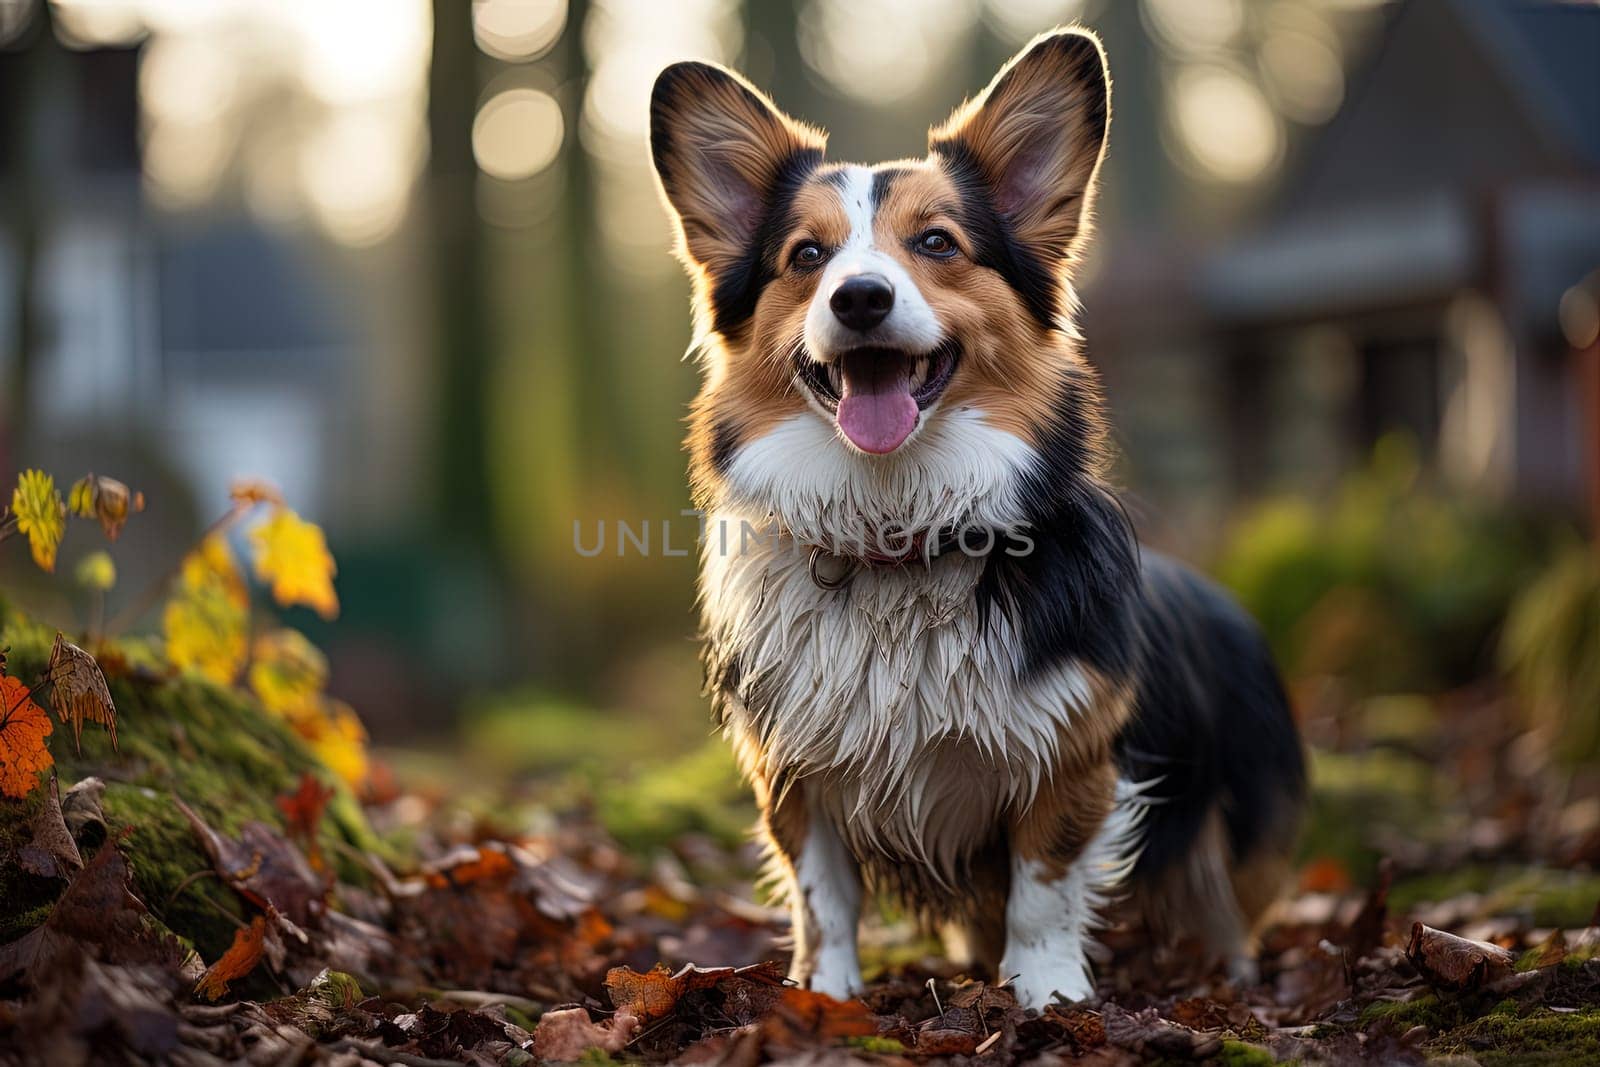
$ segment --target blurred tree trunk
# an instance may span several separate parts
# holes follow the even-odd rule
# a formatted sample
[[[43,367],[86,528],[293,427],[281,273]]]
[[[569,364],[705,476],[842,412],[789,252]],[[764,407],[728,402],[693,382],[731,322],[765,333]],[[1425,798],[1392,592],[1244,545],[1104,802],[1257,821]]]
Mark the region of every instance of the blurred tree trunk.
[[[479,95],[478,56],[473,37],[470,6],[457,0],[433,0],[434,27],[429,104],[432,247],[430,251],[434,268],[437,394],[433,482],[433,512],[441,530],[466,552],[495,558],[488,453],[489,412],[487,403],[493,348],[482,229],[476,206],[476,170],[470,139]]]
[[[45,331],[38,296],[38,269],[45,219],[44,189],[49,165],[45,116],[65,87],[60,84],[61,49],[53,33],[49,5],[40,4],[23,39],[12,46],[20,52],[8,85],[0,86],[0,99],[15,101],[19,107],[16,143],[17,162],[7,198],[7,228],[13,237],[15,258],[11,304],[15,311],[14,327],[8,340],[10,370],[0,400],[0,471],[21,466],[29,432],[27,402],[30,395],[33,365]]]

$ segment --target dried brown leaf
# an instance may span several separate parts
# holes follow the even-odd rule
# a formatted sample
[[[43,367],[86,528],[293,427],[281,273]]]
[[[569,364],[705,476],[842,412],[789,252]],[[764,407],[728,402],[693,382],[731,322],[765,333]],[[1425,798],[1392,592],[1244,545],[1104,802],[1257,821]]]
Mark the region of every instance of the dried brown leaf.
[[[1477,988],[1510,972],[1514,959],[1510,951],[1489,943],[1468,939],[1414,922],[1405,955],[1428,982],[1439,988],[1461,991]]]
[[[117,747],[116,710],[103,674],[98,664],[88,652],[69,642],[58,631],[46,671],[52,684],[50,704],[63,724],[69,723],[73,726],[75,743],[81,753],[81,734],[83,723],[87,721],[102,724],[109,732],[113,750]]]

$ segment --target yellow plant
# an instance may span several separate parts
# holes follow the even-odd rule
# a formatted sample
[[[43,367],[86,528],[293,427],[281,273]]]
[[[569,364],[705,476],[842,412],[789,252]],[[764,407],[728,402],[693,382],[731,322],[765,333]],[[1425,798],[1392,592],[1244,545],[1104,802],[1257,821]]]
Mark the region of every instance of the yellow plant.
[[[57,549],[65,533],[65,506],[51,476],[38,470],[29,470],[22,473],[12,494],[11,511],[18,531],[27,537],[35,564],[48,572],[54,572]]]

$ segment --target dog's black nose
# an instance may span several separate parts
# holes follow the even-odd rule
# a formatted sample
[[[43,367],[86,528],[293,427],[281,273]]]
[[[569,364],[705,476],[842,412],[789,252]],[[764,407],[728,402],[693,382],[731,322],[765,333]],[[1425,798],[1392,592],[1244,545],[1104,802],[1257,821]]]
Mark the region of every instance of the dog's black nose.
[[[830,297],[830,307],[840,322],[850,329],[863,332],[871,329],[883,321],[892,309],[895,293],[888,280],[876,274],[862,274],[850,277],[840,284]]]

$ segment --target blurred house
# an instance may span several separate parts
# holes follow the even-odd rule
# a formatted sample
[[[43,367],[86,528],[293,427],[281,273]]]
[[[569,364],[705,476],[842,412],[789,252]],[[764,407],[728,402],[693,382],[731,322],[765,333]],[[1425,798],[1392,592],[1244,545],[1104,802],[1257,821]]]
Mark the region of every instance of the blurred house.
[[[1314,488],[1358,460],[1376,437],[1395,428],[1411,431],[1438,472],[1460,486],[1577,512],[1600,462],[1590,443],[1600,401],[1579,371],[1582,355],[1557,324],[1562,298],[1600,265],[1600,5],[1509,0],[1413,0],[1396,6],[1355,70],[1341,110],[1301,148],[1275,198],[1251,233],[1216,248],[1141,250],[1110,265],[1089,295],[1090,320],[1109,323],[1110,351],[1103,354],[1140,482],[1180,498],[1197,473],[1239,492]],[[1208,397],[1211,459],[1171,447],[1165,396],[1190,390]]]

